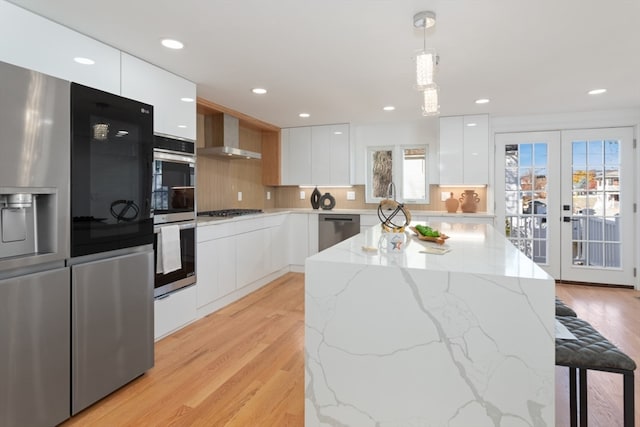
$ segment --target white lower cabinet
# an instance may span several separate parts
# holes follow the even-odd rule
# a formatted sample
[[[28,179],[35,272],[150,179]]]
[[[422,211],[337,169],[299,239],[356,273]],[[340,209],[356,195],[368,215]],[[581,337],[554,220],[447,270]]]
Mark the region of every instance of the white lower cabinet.
[[[271,256],[271,272],[276,272],[289,266],[288,249],[289,223],[289,215],[282,215],[278,224],[270,228],[270,246],[267,250]]]
[[[236,227],[234,223],[226,223],[197,228],[196,274],[197,286],[197,308],[202,307],[236,290],[236,244],[235,233]]]
[[[235,236],[214,239],[198,243],[197,254],[197,304],[198,308],[202,307],[232,292],[236,289],[236,245]]]
[[[214,298],[218,298],[229,294],[237,289],[237,264],[236,243],[234,236],[218,239],[214,256],[218,258],[217,263],[217,270],[218,294]],[[211,258],[207,259],[202,262],[212,262]]]
[[[242,292],[242,288],[252,285],[269,275],[288,267],[287,236],[288,213],[251,219],[244,219],[233,222],[220,224],[208,224],[199,226],[197,232],[197,308],[200,309],[225,297],[234,299],[233,293],[237,291],[239,296]]]
[[[304,267],[305,261],[309,254],[309,214],[303,214],[291,213],[289,220],[289,235],[288,242],[289,264],[296,266],[300,266]]]
[[[269,271],[271,263],[269,247],[270,239],[270,233],[269,229],[260,229],[241,234],[236,236],[236,263],[237,277],[236,284],[237,288],[243,287],[267,275]]]
[[[163,298],[155,300],[154,305],[155,314],[154,331],[154,337],[157,339],[166,335],[190,323],[195,320],[197,316],[196,309],[196,286],[191,286],[175,292],[174,292]]]
[[[308,214],[308,221],[308,256],[315,255],[319,250],[319,215],[313,214]]]

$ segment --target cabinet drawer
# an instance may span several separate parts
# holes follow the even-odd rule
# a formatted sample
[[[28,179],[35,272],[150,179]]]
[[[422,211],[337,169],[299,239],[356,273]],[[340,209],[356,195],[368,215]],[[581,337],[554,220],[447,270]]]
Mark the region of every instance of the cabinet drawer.
[[[198,243],[229,236],[236,234],[236,224],[237,223],[233,222],[226,223],[216,224],[215,223],[209,224],[198,225],[197,230],[197,241]]]
[[[177,291],[164,298],[155,300],[155,338],[157,339],[195,320],[196,318],[196,287],[192,286],[181,290]]]

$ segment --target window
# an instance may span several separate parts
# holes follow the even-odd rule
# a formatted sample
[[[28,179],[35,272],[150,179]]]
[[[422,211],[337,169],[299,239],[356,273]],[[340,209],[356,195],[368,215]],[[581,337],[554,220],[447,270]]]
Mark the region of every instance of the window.
[[[387,198],[392,187],[396,187],[394,197],[401,203],[429,203],[427,159],[427,145],[413,145],[411,146],[371,146],[367,148],[366,183],[366,203],[378,203],[383,199]]]

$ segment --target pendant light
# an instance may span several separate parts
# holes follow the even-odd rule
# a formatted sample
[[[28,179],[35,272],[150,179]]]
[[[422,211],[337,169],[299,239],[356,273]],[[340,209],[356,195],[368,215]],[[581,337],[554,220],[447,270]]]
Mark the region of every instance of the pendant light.
[[[438,57],[434,49],[426,49],[426,29],[435,25],[435,13],[428,11],[423,11],[415,14],[413,19],[414,27],[423,29],[423,48],[417,52],[415,56],[416,66],[416,83],[415,88],[421,92],[423,96],[422,103],[422,114],[425,116],[433,116],[439,114],[439,106],[438,95],[439,89],[435,81],[435,73],[438,62]]]
[[[438,86],[434,83],[429,85],[422,91],[423,95],[422,116],[434,116],[439,114]]]

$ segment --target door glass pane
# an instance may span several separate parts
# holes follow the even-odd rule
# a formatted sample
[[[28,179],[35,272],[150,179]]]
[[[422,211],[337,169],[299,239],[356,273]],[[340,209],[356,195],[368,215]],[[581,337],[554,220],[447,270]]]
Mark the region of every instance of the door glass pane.
[[[540,143],[536,143],[534,146],[535,154],[534,161],[534,165],[538,167],[546,167],[548,163],[547,156],[547,144]]]
[[[546,143],[524,143],[522,144],[510,144],[505,147],[505,212],[507,216],[505,222],[505,234],[513,244],[529,257],[538,263],[547,264],[547,249],[548,245],[547,232],[547,192],[548,184],[547,180],[548,152]]]
[[[519,203],[518,196],[518,191],[505,191],[505,213],[508,215],[516,215],[518,212]]]
[[[380,150],[371,152],[372,159],[371,163],[372,173],[372,185],[373,197],[378,198],[386,198],[388,194],[390,184],[391,184],[393,175],[392,172],[392,150]]]
[[[576,141],[572,142],[573,218],[572,246],[573,250],[573,265],[597,268],[609,267],[621,268],[620,245],[620,225],[621,219],[619,215],[620,179],[620,141],[598,140],[591,141]]]
[[[426,193],[427,189],[426,182],[426,148],[423,147],[419,148],[404,148],[403,151],[402,177],[403,181],[402,190],[402,200],[422,200],[426,199]]]
[[[517,143],[512,145],[505,145],[505,166],[507,169],[512,168],[518,168],[518,147]]]

